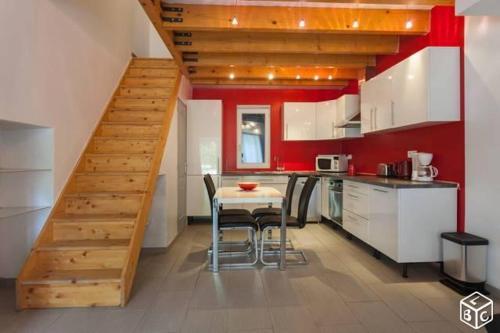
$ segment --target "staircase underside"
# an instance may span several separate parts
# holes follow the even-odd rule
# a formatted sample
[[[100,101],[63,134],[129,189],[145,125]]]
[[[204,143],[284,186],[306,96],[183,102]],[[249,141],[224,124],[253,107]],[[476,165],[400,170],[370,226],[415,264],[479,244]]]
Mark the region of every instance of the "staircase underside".
[[[17,305],[19,309],[63,307],[123,306],[127,303],[131,291],[155,185],[175,104],[180,78],[178,69],[172,60],[135,58],[131,62],[103,116],[39,236],[17,280]]]

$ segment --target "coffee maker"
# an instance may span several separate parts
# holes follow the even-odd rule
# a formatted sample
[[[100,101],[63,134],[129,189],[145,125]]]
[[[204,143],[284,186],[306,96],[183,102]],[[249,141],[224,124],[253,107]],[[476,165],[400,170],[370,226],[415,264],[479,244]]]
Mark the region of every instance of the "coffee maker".
[[[415,152],[411,155],[412,161],[412,180],[426,182],[431,182],[438,174],[438,169],[431,165],[433,154],[431,153],[419,152]]]

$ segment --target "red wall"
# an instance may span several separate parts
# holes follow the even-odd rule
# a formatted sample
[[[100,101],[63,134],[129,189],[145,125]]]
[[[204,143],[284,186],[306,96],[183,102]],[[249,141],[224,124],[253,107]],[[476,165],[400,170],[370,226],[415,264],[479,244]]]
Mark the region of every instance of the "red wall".
[[[459,182],[461,186],[459,194],[458,230],[464,231],[465,181],[465,157],[464,120],[464,88],[463,71],[462,69],[461,80],[461,118],[460,122],[392,133],[369,135],[361,139],[349,141],[343,144],[343,152],[352,154],[354,164],[358,172],[375,173],[377,163],[404,159],[408,150],[414,150],[430,152],[434,153],[433,163],[439,170],[439,179]],[[392,56],[377,56],[377,73],[381,72],[427,46],[461,46],[461,60],[463,70],[464,21],[462,17],[454,17],[454,7],[436,7],[432,10],[431,25],[431,31],[428,35],[419,37],[405,37],[401,39],[400,53]]]
[[[236,105],[271,105],[271,169],[276,169],[275,157],[279,157],[287,170],[315,170],[315,158],[317,154],[340,153],[343,145],[339,142],[327,141],[308,141],[286,142],[282,141],[281,109],[284,102],[315,102],[336,99],[346,93],[356,93],[358,85],[354,81],[350,86],[342,90],[296,89],[233,89],[211,88],[194,88],[193,93],[193,99],[219,99],[223,101],[223,171],[236,171]]]

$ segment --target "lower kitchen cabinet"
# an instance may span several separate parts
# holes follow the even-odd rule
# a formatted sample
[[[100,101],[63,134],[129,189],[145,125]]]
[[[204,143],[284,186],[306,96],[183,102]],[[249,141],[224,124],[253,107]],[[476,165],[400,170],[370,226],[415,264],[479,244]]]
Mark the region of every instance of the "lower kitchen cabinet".
[[[200,217],[211,216],[210,207],[210,203],[208,195],[205,184],[203,179],[203,175],[187,175],[187,187],[186,191],[187,195],[186,208],[187,212],[187,216],[196,217]],[[220,175],[211,175],[215,185],[218,189],[220,182]]]
[[[308,208],[307,221],[310,222],[316,222],[320,221],[321,217],[321,185],[318,181],[311,196]],[[297,182],[294,191],[292,202],[292,207],[291,216],[297,216],[298,210],[298,204],[300,197],[301,192],[304,186],[307,179],[306,177],[300,177]]]
[[[365,242],[388,257],[399,263],[434,262],[442,261],[441,241],[440,236],[442,232],[456,231],[457,215],[457,188],[390,188],[365,184],[349,181],[344,181],[344,191],[343,195],[344,203],[344,229]]]

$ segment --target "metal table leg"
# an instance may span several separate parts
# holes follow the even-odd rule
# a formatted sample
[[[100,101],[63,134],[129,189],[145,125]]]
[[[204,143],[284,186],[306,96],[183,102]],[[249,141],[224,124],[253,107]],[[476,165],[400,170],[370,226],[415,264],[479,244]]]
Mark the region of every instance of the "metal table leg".
[[[285,270],[286,268],[286,219],[287,203],[288,205],[286,198],[283,198],[281,210],[281,220],[280,241],[280,264],[279,266],[280,270]]]
[[[218,204],[217,199],[214,198],[213,203],[213,211],[212,215],[213,219],[212,223],[213,227],[212,236],[212,271],[214,272],[218,272],[219,270],[219,243],[218,220]]]

